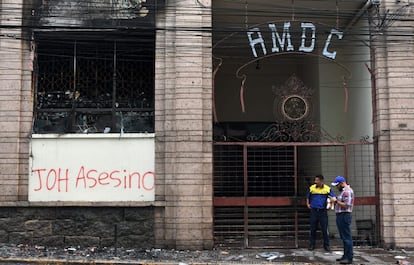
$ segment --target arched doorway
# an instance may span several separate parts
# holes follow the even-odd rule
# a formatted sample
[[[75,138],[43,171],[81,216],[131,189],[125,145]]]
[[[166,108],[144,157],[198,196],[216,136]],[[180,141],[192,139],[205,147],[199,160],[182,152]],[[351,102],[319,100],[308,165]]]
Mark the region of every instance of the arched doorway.
[[[356,193],[356,198],[354,233],[357,244],[373,244],[376,238],[377,208],[377,185],[375,173],[375,150],[372,137],[371,77],[366,65],[370,63],[370,52],[364,41],[349,35],[350,24],[364,2],[355,1],[345,8],[349,11],[340,13],[343,7],[322,0],[311,3],[304,1],[281,1],[276,4],[271,1],[247,2],[236,7],[215,1],[213,5],[213,41],[214,141],[214,234],[216,244],[241,247],[299,247],[307,245],[308,233],[308,212],[304,204],[305,194],[315,175],[323,174],[329,182],[335,175],[345,175]],[[332,238],[338,237],[335,223],[331,220],[329,228]],[[373,225],[362,234],[359,224],[369,222]],[[359,30],[366,30],[368,23],[363,20],[355,27]],[[330,12],[331,16],[316,16],[318,9]]]

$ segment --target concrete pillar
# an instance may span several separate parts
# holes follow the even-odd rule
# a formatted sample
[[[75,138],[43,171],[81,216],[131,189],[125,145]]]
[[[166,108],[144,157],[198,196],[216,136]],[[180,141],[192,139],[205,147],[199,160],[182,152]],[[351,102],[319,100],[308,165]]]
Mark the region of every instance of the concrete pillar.
[[[410,15],[410,7],[404,7],[406,3],[391,0],[381,1],[379,12],[384,21],[378,21],[375,13],[373,17],[372,30],[372,47],[375,55],[376,99],[376,110],[374,114],[375,134],[377,141],[377,155],[379,186],[380,210],[380,229],[385,247],[414,247],[414,224],[411,219],[414,212],[414,199],[412,195],[412,187],[414,183],[414,103],[414,51],[412,29],[414,22],[409,19],[403,19]],[[385,16],[388,9],[389,13]]]
[[[156,210],[156,240],[160,245],[164,244],[178,249],[208,249],[213,246],[212,167],[212,90],[211,11],[211,1],[179,0],[181,1],[166,1],[166,7],[159,7],[157,18],[156,67],[155,100],[156,166],[157,177],[156,190],[156,200],[165,200],[165,208]]]
[[[0,46],[0,203],[27,199],[27,191],[29,156],[29,142],[32,118],[32,84],[31,80],[32,68],[32,53],[28,34],[23,29],[23,15],[26,10],[22,9],[28,5],[20,0],[5,0],[0,2]]]

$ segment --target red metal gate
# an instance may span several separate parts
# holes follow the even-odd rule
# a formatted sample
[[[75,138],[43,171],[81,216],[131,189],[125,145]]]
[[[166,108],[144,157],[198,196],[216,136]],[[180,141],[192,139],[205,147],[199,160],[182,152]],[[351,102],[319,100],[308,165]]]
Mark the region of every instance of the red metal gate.
[[[216,142],[214,146],[214,235],[216,244],[229,247],[306,247],[308,242],[308,210],[305,205],[305,196],[308,188],[313,182],[313,177],[321,173],[325,176],[327,185],[337,175],[345,175],[356,193],[356,205],[354,213],[354,234],[356,244],[375,244],[377,237],[375,225],[378,221],[377,212],[376,182],[374,160],[374,149],[372,143],[324,143],[244,142]],[[365,226],[365,230],[359,227],[360,223]],[[367,228],[366,224],[370,221],[372,225]],[[331,227],[336,222],[331,222]],[[336,233],[332,232],[333,238]]]

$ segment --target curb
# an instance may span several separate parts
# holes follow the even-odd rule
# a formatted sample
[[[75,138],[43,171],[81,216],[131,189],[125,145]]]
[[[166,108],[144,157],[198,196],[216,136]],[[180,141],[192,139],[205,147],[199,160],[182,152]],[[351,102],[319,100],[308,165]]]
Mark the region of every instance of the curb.
[[[31,264],[54,265],[106,265],[259,265],[300,265],[309,264],[311,263],[297,262],[289,262],[255,263],[243,263],[221,262],[181,262],[162,262],[140,261],[104,260],[86,260],[88,259],[80,260],[57,259],[37,258],[0,258],[0,263],[15,264]],[[312,265],[323,265],[323,263],[312,263]]]

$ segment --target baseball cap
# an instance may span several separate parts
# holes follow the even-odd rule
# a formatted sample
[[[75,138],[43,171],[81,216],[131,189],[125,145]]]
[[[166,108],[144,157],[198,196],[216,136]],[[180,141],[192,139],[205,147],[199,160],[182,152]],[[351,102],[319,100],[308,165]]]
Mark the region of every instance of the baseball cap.
[[[342,176],[336,176],[335,180],[333,180],[335,181],[330,184],[333,186],[337,186],[339,183],[346,182],[345,178]]]

